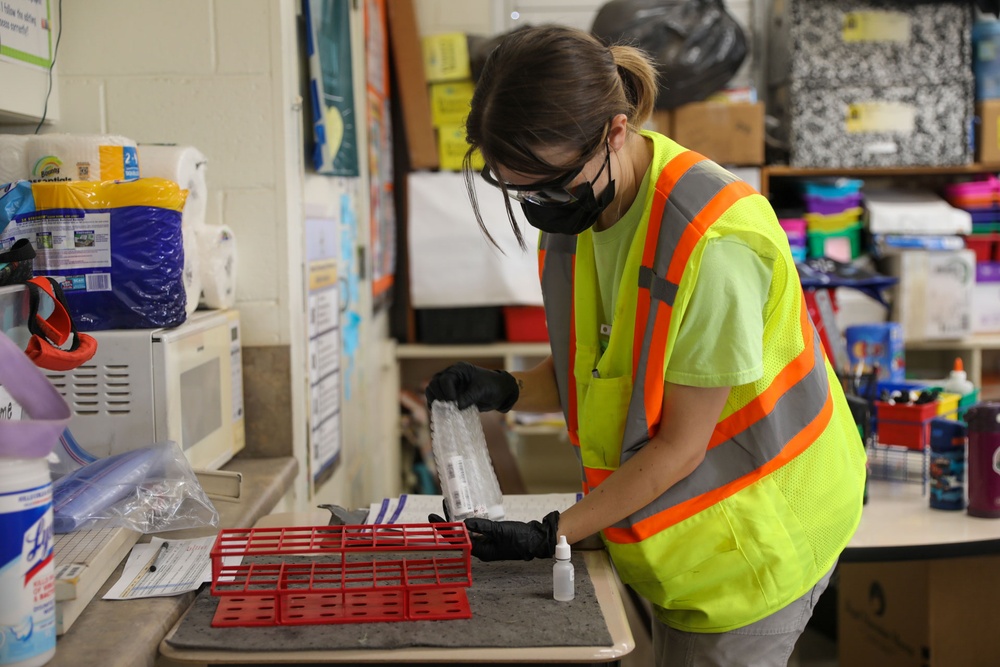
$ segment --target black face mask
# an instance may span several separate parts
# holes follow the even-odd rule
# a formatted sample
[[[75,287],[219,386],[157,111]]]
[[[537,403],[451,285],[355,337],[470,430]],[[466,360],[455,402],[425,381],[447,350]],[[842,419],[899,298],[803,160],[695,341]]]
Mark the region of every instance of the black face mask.
[[[588,183],[581,185],[577,201],[557,206],[544,206],[522,202],[521,207],[530,225],[546,233],[571,235],[578,235],[593,226],[597,221],[600,215],[613,201],[615,193],[615,183],[612,179],[599,198],[595,198],[592,185]]]

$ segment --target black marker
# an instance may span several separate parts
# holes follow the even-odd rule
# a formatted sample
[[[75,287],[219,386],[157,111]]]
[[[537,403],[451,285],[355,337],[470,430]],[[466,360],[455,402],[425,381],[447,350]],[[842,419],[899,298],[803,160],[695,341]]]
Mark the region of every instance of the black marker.
[[[153,562],[150,566],[149,569],[150,572],[155,572],[157,568],[157,565],[160,561],[169,545],[169,542],[163,542],[161,545]]]

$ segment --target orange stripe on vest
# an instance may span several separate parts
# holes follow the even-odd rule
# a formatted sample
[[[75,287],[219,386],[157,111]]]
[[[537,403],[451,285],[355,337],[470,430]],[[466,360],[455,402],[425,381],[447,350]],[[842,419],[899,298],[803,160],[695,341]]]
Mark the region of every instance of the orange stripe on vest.
[[[828,393],[825,403],[816,418],[789,441],[780,454],[763,466],[713,491],[701,495],[651,516],[628,529],[610,527],[603,531],[604,536],[612,542],[623,544],[635,543],[648,538],[708,508],[733,495],[786,464],[808,448],[828,426],[833,413],[832,393]]]
[[[805,377],[815,367],[815,342],[812,326],[804,300],[800,310],[800,318],[802,329],[804,349],[796,358],[782,369],[767,388],[745,406],[730,415],[718,424],[708,445],[710,449],[724,442],[770,414],[777,402],[786,391]]]

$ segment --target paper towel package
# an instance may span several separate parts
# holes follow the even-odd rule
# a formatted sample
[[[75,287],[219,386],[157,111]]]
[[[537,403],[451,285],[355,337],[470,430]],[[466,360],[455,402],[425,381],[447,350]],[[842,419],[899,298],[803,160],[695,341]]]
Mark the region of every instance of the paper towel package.
[[[59,277],[71,313],[80,331],[172,327],[185,322],[187,301],[183,279],[184,256],[181,216],[186,191],[171,181],[150,178],[121,182],[17,182],[0,195],[0,247],[7,248],[20,239],[28,239],[36,249],[35,274]]]
[[[197,149],[190,146],[162,145],[142,145],[138,147],[141,177],[163,178],[175,182],[188,193],[181,216],[185,260],[184,265],[184,282],[187,299],[186,313],[190,316],[198,308],[202,290],[202,265],[198,248],[197,229],[205,226],[207,211],[206,157]]]
[[[27,165],[26,149],[28,140],[30,135],[20,135],[0,134],[0,185],[29,178],[29,171]]]
[[[182,216],[184,226],[198,226],[206,223],[207,205],[206,157],[197,149],[191,146],[159,145],[144,145],[138,147],[141,176],[167,179],[175,182],[188,191]]]
[[[44,134],[40,135],[30,135],[25,148],[26,162],[29,173],[28,178],[33,181],[88,181],[133,180],[138,178],[140,174],[136,142],[126,137],[111,135]]]
[[[206,225],[196,230],[201,279],[201,300],[200,304],[210,309],[221,309],[235,307],[236,291],[237,254],[235,235],[227,225]]]

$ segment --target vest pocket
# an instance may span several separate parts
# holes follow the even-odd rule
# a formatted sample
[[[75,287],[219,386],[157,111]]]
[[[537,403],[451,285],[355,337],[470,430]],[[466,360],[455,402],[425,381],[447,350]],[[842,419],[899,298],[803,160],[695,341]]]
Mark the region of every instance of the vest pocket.
[[[619,466],[622,437],[632,391],[632,380],[630,376],[607,378],[595,377],[593,369],[579,362],[580,357],[587,359],[589,355],[578,355],[576,372],[580,450],[584,466],[607,469],[615,469]]]

